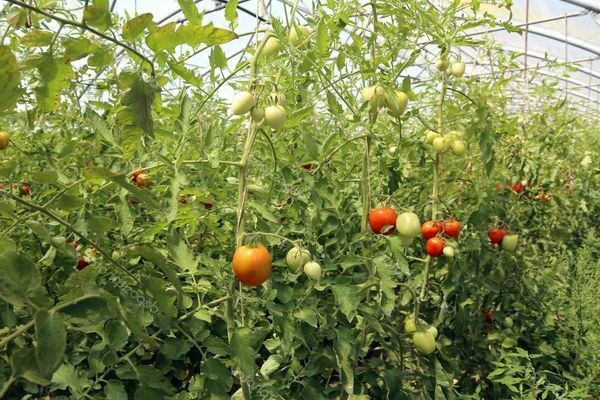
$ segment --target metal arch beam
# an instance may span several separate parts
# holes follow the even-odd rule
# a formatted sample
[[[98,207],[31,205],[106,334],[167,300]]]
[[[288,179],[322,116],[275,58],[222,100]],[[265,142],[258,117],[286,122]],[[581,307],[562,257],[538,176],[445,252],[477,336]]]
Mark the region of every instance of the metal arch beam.
[[[579,72],[587,74],[599,79],[600,79],[600,72],[595,72],[594,70],[586,69],[576,63],[576,59],[572,62],[568,62],[569,65],[573,65]],[[545,60],[548,59],[544,53],[532,51],[529,51],[528,56],[541,60]],[[516,47],[508,46],[503,46],[503,49],[511,51],[521,52],[522,54],[523,50]],[[555,57],[554,60],[560,63],[567,63],[565,60]]]
[[[600,56],[600,47],[594,45],[586,41],[580,39],[574,38],[569,38],[565,39],[564,35],[556,32],[549,29],[535,26],[530,26],[527,30],[531,33],[567,44],[581,49],[592,53]]]
[[[597,0],[561,0],[564,2],[572,4],[586,9],[597,13],[600,13],[600,5]]]

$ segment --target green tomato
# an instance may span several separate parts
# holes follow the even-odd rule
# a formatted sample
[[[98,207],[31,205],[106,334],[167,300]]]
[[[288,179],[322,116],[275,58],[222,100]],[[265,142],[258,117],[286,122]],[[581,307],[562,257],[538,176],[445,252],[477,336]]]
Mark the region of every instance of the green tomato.
[[[413,343],[418,350],[424,354],[430,354],[434,352],[436,348],[436,340],[434,336],[431,332],[414,332],[412,339]]]
[[[399,214],[396,220],[396,228],[399,234],[400,235],[407,238],[414,238],[420,234],[421,224],[418,216],[414,213],[410,212]]]
[[[453,258],[455,255],[455,251],[453,247],[447,246],[443,248],[443,253],[446,257],[451,258]]]
[[[518,243],[518,235],[513,234],[511,235],[505,235],[503,239],[502,240],[502,249],[509,252],[512,252],[516,250]]]
[[[431,326],[425,331],[433,335],[434,338],[437,338],[438,334],[438,331],[436,327],[435,326]]]
[[[438,57],[436,60],[435,64],[437,69],[441,71],[445,71],[447,70],[449,66],[449,62],[446,58],[442,57]]]
[[[434,139],[432,144],[434,148],[437,153],[442,153],[446,151],[447,149],[447,144],[445,138],[441,137],[438,137]]]
[[[426,140],[428,144],[433,144],[434,140],[441,137],[439,133],[430,130],[426,132]]]
[[[397,236],[399,237],[402,243],[403,247],[407,248],[413,243],[414,239],[414,237],[407,237],[398,234]]]
[[[278,130],[280,130],[284,128],[287,117],[285,109],[279,105],[270,105],[265,108],[264,112],[264,116],[266,124],[272,128]]]
[[[465,71],[465,64],[462,62],[456,62],[451,65],[451,74],[456,77],[460,78],[464,75]]]
[[[460,156],[464,155],[466,148],[466,147],[465,143],[461,140],[454,140],[451,145],[451,149],[453,154],[459,156]]]
[[[279,53],[281,46],[280,40],[275,37],[272,36],[267,39],[263,49],[263,54],[268,58],[275,57]]]
[[[386,103],[390,114],[395,117],[400,117],[405,111],[407,107],[408,103],[408,98],[407,94],[401,91],[396,91],[392,99],[387,99]]]
[[[254,106],[250,111],[251,118],[256,122],[260,122],[263,120],[264,116],[264,108],[263,108],[259,106]]]
[[[513,322],[512,318],[507,316],[507,317],[504,318],[503,325],[505,328],[509,329],[513,327]]]
[[[310,253],[308,250],[298,247],[294,247],[289,250],[287,254],[285,259],[288,266],[292,271],[297,272],[301,268],[308,262],[310,261],[311,257]]]
[[[304,266],[304,273],[311,279],[316,281],[320,280],[322,269],[319,263],[312,261],[308,261]]]
[[[256,102],[254,97],[251,93],[246,91],[241,91],[243,92],[238,93],[234,99],[231,105],[231,114],[236,115],[242,115],[248,112],[255,106]]]
[[[288,37],[290,44],[295,47],[301,47],[307,43],[308,38],[312,32],[310,28],[301,26],[298,26],[294,24],[290,30]]]
[[[410,316],[406,318],[404,324],[404,331],[407,333],[412,333],[417,331],[417,328],[416,323],[414,317]]]

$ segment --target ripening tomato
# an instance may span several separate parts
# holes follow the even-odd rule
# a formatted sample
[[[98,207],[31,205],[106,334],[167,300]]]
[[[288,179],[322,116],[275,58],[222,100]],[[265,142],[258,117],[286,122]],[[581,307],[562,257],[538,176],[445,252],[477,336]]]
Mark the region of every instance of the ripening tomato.
[[[0,131],[0,150],[3,150],[7,148],[9,144],[10,140],[10,134],[4,131]]]
[[[444,221],[442,225],[444,234],[448,237],[458,238],[461,228],[461,223],[456,220],[453,219],[451,220]]]
[[[70,244],[71,244],[73,248],[77,249],[79,247],[79,243],[78,245],[77,241],[73,240]]]
[[[535,196],[535,199],[542,200],[546,202],[548,202],[550,200],[550,196],[542,193]]]
[[[397,216],[395,211],[390,208],[376,208],[371,210],[370,215],[370,226],[374,233],[388,235],[392,233],[395,229]],[[383,232],[382,230],[386,226],[390,227]]]
[[[485,322],[489,324],[493,323],[494,315],[493,316],[493,311],[490,309],[488,309],[484,314],[484,318]]]
[[[488,230],[488,236],[492,244],[498,245],[503,242],[502,241],[507,232],[506,230],[498,227],[493,227]]]
[[[428,240],[426,244],[426,251],[428,255],[434,257],[438,257],[442,255],[443,254],[444,244],[444,240],[438,237],[433,237]]]
[[[439,233],[442,231],[442,227],[439,223],[431,221],[426,221],[421,227],[421,233],[424,239],[427,240],[434,237]]]
[[[138,176],[139,175],[145,172],[142,170],[137,170],[132,173],[131,172],[132,181],[135,182],[135,181]]]
[[[520,179],[517,183],[509,185],[510,187],[514,192],[519,193],[523,192],[524,188],[524,185],[522,181]]]
[[[29,196],[30,194],[30,185],[26,183],[23,183],[21,187],[21,194],[24,196]]]
[[[188,196],[182,195],[183,196],[179,196],[178,201],[180,204],[184,205],[188,203]]]
[[[136,185],[140,188],[146,188],[150,186],[151,184],[151,180],[148,174],[144,173],[141,173],[136,176],[134,181]]]
[[[79,259],[78,262],[76,269],[79,271],[83,270],[84,269],[88,266],[89,266],[89,262],[84,258],[83,257]]]
[[[207,202],[202,202],[204,208],[208,210],[212,209],[215,206],[211,203]]]
[[[302,165],[302,168],[306,170],[311,170],[315,168],[313,164],[311,163],[306,163]]]
[[[258,286],[265,282],[270,276],[272,268],[272,261],[271,256],[267,249],[261,245],[255,247],[243,246],[235,251],[233,258],[233,271],[237,279],[241,282],[249,286]]]

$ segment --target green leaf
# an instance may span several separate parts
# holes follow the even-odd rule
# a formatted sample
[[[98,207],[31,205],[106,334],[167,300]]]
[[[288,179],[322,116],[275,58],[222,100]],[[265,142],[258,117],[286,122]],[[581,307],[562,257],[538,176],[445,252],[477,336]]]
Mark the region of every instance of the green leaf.
[[[184,241],[184,237],[179,231],[172,231],[167,238],[167,244],[170,256],[175,264],[183,269],[193,273],[197,272],[198,261],[187,245]]]
[[[156,95],[159,90],[154,84],[145,81],[138,77],[132,84],[121,100],[121,105],[126,107],[117,114],[117,121],[123,125],[130,125],[141,129],[146,133],[153,134],[154,130],[154,125],[152,115],[152,104]]]
[[[113,145],[117,145],[111,128],[107,121],[88,106],[85,112],[85,116],[91,123],[94,132],[98,134],[102,139]]]
[[[304,308],[294,313],[294,317],[299,319],[307,323],[315,328],[318,328],[318,324],[317,315],[314,311],[310,309]]]
[[[396,286],[396,280],[394,276],[393,271],[389,263],[386,263],[385,260],[380,260],[378,263],[376,259],[377,270],[380,280],[380,288],[382,293],[381,300],[381,305],[382,309],[387,316],[390,316],[395,307],[396,297],[395,290]]]
[[[173,62],[169,60],[168,64],[172,72],[181,77],[186,82],[198,88],[202,88],[202,82],[203,84],[202,78],[197,75],[193,70],[187,68],[182,64]]]
[[[13,376],[18,377],[22,377],[33,383],[44,386],[49,385],[49,377],[46,376],[37,369],[37,363],[34,350],[29,348],[23,348],[17,350],[11,354],[10,362]]]
[[[51,170],[47,171],[39,171],[31,172],[30,174],[32,182],[40,184],[54,184],[58,182],[58,172],[55,170]]]
[[[126,391],[122,382],[117,380],[109,380],[104,388],[104,392],[106,396],[107,400],[128,400],[128,396]]]
[[[151,22],[153,18],[153,13],[144,13],[133,18],[127,21],[123,26],[122,35],[125,40],[132,41],[136,39],[141,35]]]
[[[337,115],[341,115],[343,112],[342,106],[340,105],[335,96],[334,94],[329,91],[326,92],[328,106],[331,113],[337,116]]]
[[[323,18],[321,18],[317,26],[316,35],[316,41],[318,50],[322,53],[325,53],[328,49],[330,42],[330,40],[328,28]]]
[[[103,30],[107,30],[112,25],[112,21],[109,8],[109,0],[93,0],[91,5],[86,6],[84,10],[84,22],[89,25],[96,28]]]
[[[194,1],[192,0],[178,0],[179,5],[184,15],[189,22],[196,25],[200,25],[202,21],[202,16],[199,11]]]
[[[62,43],[65,48],[65,60],[73,61],[78,60],[90,54],[93,50],[93,46],[90,40],[84,37],[77,38],[65,38]]]
[[[52,41],[54,37],[54,33],[50,31],[36,29],[29,32],[24,36],[20,39],[20,43],[27,47],[37,47],[48,46]]]
[[[63,193],[59,198],[52,203],[52,207],[55,207],[60,209],[69,211],[70,210],[76,210],[81,208],[86,202],[85,198],[80,196],[76,196],[65,193]]]
[[[223,51],[219,45],[213,47],[209,58],[210,64],[210,65],[213,69],[218,68],[226,68],[227,66],[227,59],[224,52]]]
[[[58,367],[63,358],[66,347],[66,329],[64,323],[58,314],[51,314],[46,310],[43,309],[36,312],[35,317],[35,334],[36,339],[35,354],[38,364],[39,369],[44,375],[51,376]]]
[[[15,105],[22,92],[19,86],[20,84],[20,73],[18,64],[16,59],[9,47],[0,44],[0,93],[3,93],[0,97],[0,113],[7,111],[11,111]]]
[[[251,337],[253,332],[248,328],[236,328],[233,332],[231,343],[232,358],[236,363],[245,376],[250,377],[254,376],[254,369],[255,365],[254,356],[255,352],[251,345],[252,341]]]
[[[62,364],[58,369],[52,376],[52,383],[54,383],[58,389],[64,390],[69,388],[77,393],[83,392],[89,385],[88,379],[86,378],[84,374],[80,374],[73,365],[69,364]]]
[[[30,260],[14,251],[12,248],[5,248],[0,250],[0,299],[13,305],[19,306],[23,306],[29,303],[30,296],[33,296],[37,290],[41,288],[41,277],[40,273],[34,264]]]
[[[334,348],[338,369],[345,392],[352,396],[354,392],[354,378],[352,357],[356,340],[351,330],[346,328],[342,328],[337,331],[338,336]]]
[[[54,58],[51,53],[46,53],[42,56],[42,60],[37,64],[39,78],[39,82],[35,89],[37,103],[39,109],[43,112],[51,112],[56,109],[60,101],[60,96],[62,91],[70,87],[70,80],[75,79],[76,76],[70,64],[63,58]]]
[[[166,50],[172,53],[177,46],[185,44],[195,47],[201,44],[214,45],[227,43],[238,37],[234,32],[225,29],[213,27],[212,24],[201,26],[190,24],[181,25],[178,29],[176,21],[162,26],[149,34],[146,38],[146,43],[150,49],[157,53],[163,50]]]
[[[205,383],[205,385],[210,394],[223,398],[233,385],[233,379],[230,370],[222,364],[222,362],[215,358],[207,358],[201,370],[208,379]]]
[[[268,359],[264,362],[260,369],[260,372],[263,377],[267,378],[274,372],[278,370],[283,360],[281,356],[277,355],[270,355]]]
[[[230,26],[232,29],[237,25],[238,13],[237,6],[238,8],[238,0],[229,0],[226,5],[224,14],[225,18],[230,24]]]
[[[100,236],[104,235],[107,231],[115,229],[120,225],[117,222],[110,218],[102,216],[92,215],[87,220],[89,227],[93,230],[96,235]]]
[[[337,284],[332,286],[332,290],[337,303],[341,310],[350,323],[354,319],[358,306],[361,300],[355,286],[349,285]]]

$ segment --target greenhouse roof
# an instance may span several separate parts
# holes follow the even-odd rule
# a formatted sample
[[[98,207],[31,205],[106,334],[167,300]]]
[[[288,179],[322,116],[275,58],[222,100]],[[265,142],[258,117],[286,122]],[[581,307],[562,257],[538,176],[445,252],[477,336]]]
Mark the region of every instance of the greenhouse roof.
[[[525,77],[533,83],[553,84],[562,88],[563,93],[568,93],[569,104],[585,111],[600,110],[600,0],[514,0],[510,15],[506,9],[487,4],[481,4],[481,10],[497,16],[503,20],[509,20],[524,31],[520,33],[508,33],[501,27],[482,30],[473,28],[469,33],[475,37],[486,35],[502,49],[515,53],[515,58],[523,66],[514,70],[515,75],[522,76],[526,66]],[[177,0],[145,1],[119,0],[113,2],[114,11],[129,16],[150,11],[158,21],[181,21],[182,17]],[[258,20],[270,13],[276,17],[284,15],[283,0],[238,0],[239,25],[236,32],[252,31]],[[471,48],[463,48],[460,55],[468,65],[467,75],[488,74],[492,72],[486,56]],[[219,0],[211,2],[195,1],[207,13],[206,17],[219,26],[228,25],[221,11],[228,1]],[[249,42],[245,40],[237,40],[223,47],[229,59],[235,61]],[[299,0],[298,10],[302,18],[310,17],[312,6],[307,0]],[[524,91],[521,84],[515,88],[516,105],[523,104],[521,97]],[[199,67],[208,66],[205,57],[190,60],[189,64]],[[432,0],[432,4],[442,9],[447,1]],[[564,62],[569,62],[574,69],[567,73]],[[411,75],[421,76],[424,71],[419,72],[412,68]],[[438,49],[425,49],[433,55]],[[472,2],[463,0],[464,4]]]

